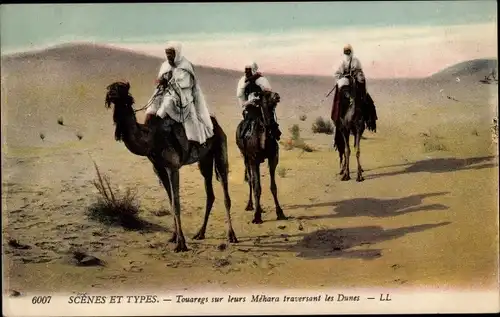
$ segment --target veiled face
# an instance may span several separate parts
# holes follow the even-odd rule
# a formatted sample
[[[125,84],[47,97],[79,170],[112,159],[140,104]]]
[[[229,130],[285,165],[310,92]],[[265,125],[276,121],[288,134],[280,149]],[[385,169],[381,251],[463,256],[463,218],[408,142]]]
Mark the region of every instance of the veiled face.
[[[248,78],[252,76],[252,72],[251,68],[247,67],[245,69],[245,76]]]
[[[174,65],[176,54],[175,49],[171,48],[167,48],[166,50],[165,48],[165,53],[168,61],[171,66],[175,66],[175,63]]]

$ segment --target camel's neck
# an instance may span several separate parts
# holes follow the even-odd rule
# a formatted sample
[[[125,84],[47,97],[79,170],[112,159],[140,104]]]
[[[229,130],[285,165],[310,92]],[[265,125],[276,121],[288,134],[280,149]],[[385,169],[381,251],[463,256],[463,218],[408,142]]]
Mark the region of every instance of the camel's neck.
[[[124,143],[128,150],[137,155],[142,156],[148,156],[150,152],[152,145],[152,139],[150,136],[149,130],[145,128],[136,121],[135,115],[131,106],[130,107],[130,111],[123,115],[117,117],[115,121],[116,127],[116,133],[118,140],[122,139]]]

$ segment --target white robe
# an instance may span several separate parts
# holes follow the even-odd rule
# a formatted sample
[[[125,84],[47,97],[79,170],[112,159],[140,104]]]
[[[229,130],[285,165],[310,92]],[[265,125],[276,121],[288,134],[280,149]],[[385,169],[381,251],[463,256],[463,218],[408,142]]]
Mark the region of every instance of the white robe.
[[[349,84],[348,80],[344,77],[344,74],[349,73],[349,60],[344,54],[344,58],[343,58],[334,74],[337,81],[336,83],[337,87],[332,95],[333,99],[342,86]],[[354,77],[357,81],[361,83],[365,82],[365,78],[363,70],[359,59],[353,56],[350,63],[350,69]]]
[[[237,86],[236,97],[238,98],[239,104],[241,107],[245,107],[248,100],[252,100],[254,97],[252,93],[247,100],[244,93],[245,89],[249,82],[245,82],[246,78],[246,76],[242,76],[239,81]],[[262,77],[258,78],[255,82],[262,90],[266,90],[270,91],[272,90],[271,86],[269,82],[266,78],[262,76]]]
[[[201,144],[205,143],[207,139],[213,136],[213,126],[208,108],[205,101],[202,91],[197,82],[192,64],[180,54],[180,49],[176,48],[175,68],[171,66],[167,60],[161,66],[158,75],[158,80],[167,72],[172,71],[172,77],[169,85],[164,95],[156,97],[146,111],[147,114],[155,114],[163,118],[168,114],[173,120],[183,123],[188,140],[199,142]]]

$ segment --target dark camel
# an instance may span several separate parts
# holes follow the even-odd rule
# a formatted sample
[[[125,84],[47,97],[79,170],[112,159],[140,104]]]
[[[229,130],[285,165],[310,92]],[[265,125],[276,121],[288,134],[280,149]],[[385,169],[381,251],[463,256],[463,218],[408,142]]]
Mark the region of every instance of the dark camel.
[[[334,145],[339,152],[340,164],[340,173],[342,181],[350,180],[350,157],[351,151],[349,141],[351,133],[354,137],[354,146],[356,147],[357,171],[357,176],[356,180],[360,182],[364,180],[363,173],[363,169],[360,162],[360,142],[366,126],[372,131],[376,131],[376,116],[375,107],[368,93],[366,95],[366,100],[362,100],[360,96],[356,94],[356,80],[351,76],[347,75],[349,81],[349,85],[343,86],[337,93],[339,100],[338,102],[339,110],[338,116],[333,115],[335,111],[331,111],[335,126],[335,134]]]
[[[239,149],[244,158],[245,170],[245,180],[249,185],[249,199],[246,208],[247,212],[254,209],[252,198],[252,190],[254,197],[256,207],[252,223],[257,224],[263,223],[261,215],[263,211],[260,202],[261,191],[260,170],[260,165],[266,158],[268,161],[270,179],[270,189],[274,199],[276,210],[277,220],[286,220],[287,218],[284,214],[278,199],[277,187],[275,179],[275,173],[279,160],[279,145],[270,128],[275,108],[280,100],[279,94],[274,92],[264,91],[260,93],[260,102],[259,106],[248,106],[246,117],[238,126],[236,132],[236,142]]]
[[[199,240],[204,239],[209,217],[215,198],[212,183],[213,170],[214,164],[217,180],[221,181],[224,193],[227,223],[227,239],[232,243],[238,242],[232,226],[230,212],[231,202],[228,190],[228,170],[227,137],[215,118],[211,117],[214,128],[214,135],[203,145],[194,142],[188,141],[182,124],[176,122],[169,118],[163,119],[155,116],[149,120],[147,125],[139,124],[136,120],[135,112],[133,108],[134,99],[129,92],[130,87],[129,83],[115,82],[107,87],[107,92],[105,102],[107,109],[114,105],[113,119],[115,126],[115,140],[123,141],[128,150],[134,154],[147,157],[152,163],[155,171],[162,183],[168,195],[174,214],[175,230],[169,242],[176,242],[175,252],[183,252],[188,250],[182,230],[180,212],[179,181],[179,171],[182,166],[198,162],[199,168],[205,180],[206,202],[206,207],[203,225],[193,239]]]

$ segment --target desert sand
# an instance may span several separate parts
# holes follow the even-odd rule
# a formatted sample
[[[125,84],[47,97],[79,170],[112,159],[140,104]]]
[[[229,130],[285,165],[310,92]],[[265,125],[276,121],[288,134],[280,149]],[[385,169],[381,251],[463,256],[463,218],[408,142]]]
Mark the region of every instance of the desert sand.
[[[361,145],[361,159],[365,172],[365,182],[355,182],[356,166],[354,152],[351,158],[352,181],[340,182],[338,153],[332,149],[330,135],[311,133],[311,125],[318,116],[329,118],[331,99],[322,100],[334,81],[327,77],[268,75],[273,88],[282,95],[277,115],[285,140],[290,136],[289,127],[298,123],[302,138],[316,151],[281,150],[277,181],[280,201],[288,220],[276,221],[267,170],[263,164],[263,225],[251,224],[253,213],[245,210],[249,190],[243,178],[243,162],[235,143],[235,129],[241,117],[234,95],[240,73],[207,67],[196,67],[208,103],[228,136],[233,226],[240,243],[220,247],[225,241],[225,215],[221,185],[214,180],[216,200],[204,241],[191,239],[202,224],[205,201],[203,181],[196,164],[181,168],[181,202],[183,227],[190,252],[174,253],[172,244],[167,243],[173,229],[173,220],[165,191],[159,184],[148,159],[134,155],[114,139],[112,111],[104,108],[105,87],[116,80],[129,80],[137,109],[146,103],[154,87],[154,77],[161,61],[152,57],[91,45],[67,45],[40,52],[2,58],[2,224],[5,289],[26,293],[38,291],[89,291],[154,287],[163,290],[185,289],[194,290],[199,287],[248,288],[259,286],[287,288],[355,287],[498,289],[498,167],[497,144],[493,143],[490,128],[498,103],[496,85],[478,82],[491,70],[479,61],[472,61],[427,78],[372,80],[368,77],[368,88],[377,106],[378,116],[377,133],[365,132]],[[117,191],[136,190],[142,218],[156,225],[150,231],[142,232],[107,226],[86,218],[85,211],[99,196],[91,182],[96,176],[92,159],[110,180]],[[105,266],[80,267],[72,264],[70,251],[79,249],[106,262]],[[13,246],[9,238],[27,247]],[[137,119],[142,122],[144,114],[140,112]]]

